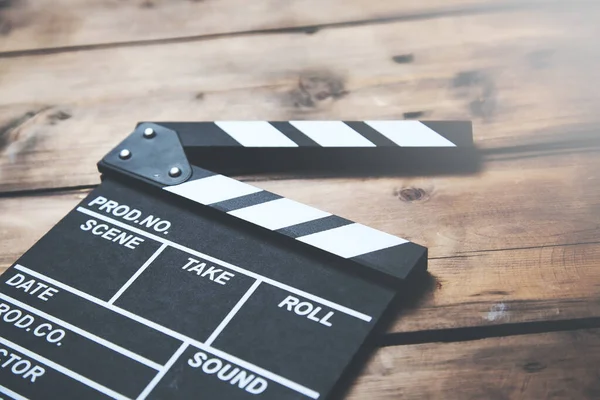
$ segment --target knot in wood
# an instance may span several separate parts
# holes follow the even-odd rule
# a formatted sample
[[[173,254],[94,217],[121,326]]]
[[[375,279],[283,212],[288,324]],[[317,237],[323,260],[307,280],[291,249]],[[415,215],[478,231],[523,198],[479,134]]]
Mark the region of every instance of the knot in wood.
[[[340,98],[347,94],[344,84],[344,80],[339,76],[333,73],[327,71],[305,72],[299,76],[298,87],[291,92],[291,96],[296,107],[301,107],[314,108],[321,104],[325,100],[330,99],[335,100]]]
[[[414,188],[410,187],[412,188],[407,188],[401,189],[398,193],[397,191],[397,195],[401,200],[409,202],[423,200],[426,196],[426,191],[420,188]]]
[[[523,366],[523,370],[529,373],[534,373],[539,372],[545,369],[546,367],[545,365],[539,362],[529,362]]]

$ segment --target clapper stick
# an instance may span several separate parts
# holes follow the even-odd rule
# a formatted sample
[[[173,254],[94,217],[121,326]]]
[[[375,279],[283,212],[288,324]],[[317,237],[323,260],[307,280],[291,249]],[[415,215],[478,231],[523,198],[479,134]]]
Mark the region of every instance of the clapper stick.
[[[288,159],[298,169],[339,163],[350,158],[354,164],[388,156],[388,161],[433,157],[452,158],[472,147],[471,124],[394,121],[343,122],[339,121],[253,122],[142,123],[98,164],[103,181],[0,277],[0,393],[12,399],[228,399],[253,400],[329,399],[334,389],[348,385],[345,373],[407,283],[427,267],[427,248],[390,234],[345,219],[224,176],[226,170],[269,165],[275,170],[286,169]],[[410,225],[399,229],[410,236]],[[212,168],[227,164],[230,168]]]
[[[284,173],[339,174],[361,175],[368,174],[415,174],[420,175],[471,172],[477,167],[477,153],[473,151],[473,142],[470,122],[454,121],[432,122],[406,121],[303,121],[276,122],[257,121],[225,121],[196,123],[176,122],[162,122],[157,124],[177,132],[188,157],[204,168],[226,174]]]
[[[335,149],[342,158],[361,153],[377,158],[380,150],[387,155],[404,150],[450,150],[469,148],[473,143],[469,122],[374,121],[354,122],[330,121],[300,121],[278,122],[256,121],[219,121],[221,122],[139,124],[133,134],[110,153],[99,165],[101,171],[125,172],[149,179],[171,193],[334,255],[354,262],[373,271],[384,279],[403,280],[412,272],[426,269],[427,249],[403,239],[308,206],[196,166],[192,167],[185,162],[183,153],[204,150],[205,156],[197,156],[200,166],[217,158],[220,164],[246,165],[245,153],[255,153],[254,160],[264,163],[272,160],[264,150],[296,152],[304,150],[302,160],[309,165]],[[180,169],[181,176],[168,175],[170,168]],[[144,164],[156,165],[156,171],[148,173]],[[136,162],[131,158],[140,149],[140,161]],[[168,145],[161,144],[167,137],[171,138]],[[162,157],[160,167],[156,164],[157,157]],[[170,153],[159,151],[170,146]],[[238,151],[231,156],[227,156],[227,151]],[[174,146],[182,148],[175,154]],[[178,132],[164,126],[178,128]],[[220,151],[216,157],[210,153]]]

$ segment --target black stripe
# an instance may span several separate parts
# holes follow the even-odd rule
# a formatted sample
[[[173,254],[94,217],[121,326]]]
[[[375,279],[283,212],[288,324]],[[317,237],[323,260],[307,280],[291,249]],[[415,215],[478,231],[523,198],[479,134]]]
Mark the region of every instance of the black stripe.
[[[361,121],[344,121],[346,124],[366,138],[374,144],[379,147],[398,147],[398,145],[365,123]]]
[[[420,121],[425,125],[450,141],[459,147],[466,147],[473,146],[473,136],[472,123],[468,121]]]
[[[408,274],[419,269],[426,269],[427,263],[427,248],[421,246],[410,242],[349,258],[362,265],[372,268],[389,276],[403,280],[407,278]]]
[[[157,124],[173,130],[177,132],[181,142],[184,147],[238,147],[242,145],[236,141],[228,134],[220,128],[213,122],[157,122]]]
[[[210,205],[210,207],[215,208],[221,211],[227,212],[263,203],[281,198],[281,196],[275,194],[267,191],[258,192],[227,200],[216,203]]]
[[[192,176],[185,182],[189,182],[195,180],[206,178],[212,176],[217,175],[217,174],[211,171],[198,167],[194,165],[191,165],[192,169]]]
[[[326,217],[283,228],[276,231],[290,237],[295,238],[340,227],[354,223],[338,216],[332,215]]]
[[[321,146],[289,123],[289,122],[278,121],[268,122],[286,136],[301,147],[319,147]]]

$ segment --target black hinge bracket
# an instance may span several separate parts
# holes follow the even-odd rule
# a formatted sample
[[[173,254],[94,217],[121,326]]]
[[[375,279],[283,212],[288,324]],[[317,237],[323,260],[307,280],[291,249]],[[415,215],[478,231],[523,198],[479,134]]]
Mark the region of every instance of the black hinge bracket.
[[[104,157],[102,162],[115,169],[153,181],[162,185],[175,185],[186,181],[192,175],[192,170],[177,133],[174,131],[159,125],[150,123],[142,123],[136,127],[135,131]]]

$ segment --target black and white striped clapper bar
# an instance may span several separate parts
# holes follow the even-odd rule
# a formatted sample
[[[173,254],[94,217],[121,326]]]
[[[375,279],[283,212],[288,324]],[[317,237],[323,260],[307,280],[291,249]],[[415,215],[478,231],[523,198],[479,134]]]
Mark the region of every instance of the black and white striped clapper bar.
[[[115,399],[327,399],[335,388],[348,385],[348,368],[407,281],[426,271],[427,249],[409,241],[283,197],[209,170],[228,171],[307,170],[345,165],[343,169],[436,165],[436,161],[463,158],[473,142],[469,122],[367,121],[300,121],[278,122],[252,121],[248,122],[142,123],[98,164],[103,182],[3,274],[0,290],[0,391],[8,398]],[[410,236],[410,225],[400,229]],[[448,164],[438,171],[445,174]]]

